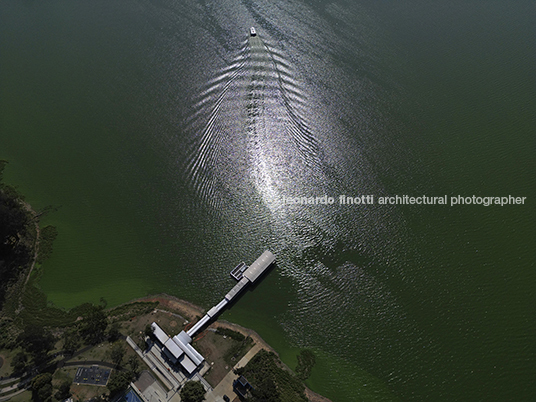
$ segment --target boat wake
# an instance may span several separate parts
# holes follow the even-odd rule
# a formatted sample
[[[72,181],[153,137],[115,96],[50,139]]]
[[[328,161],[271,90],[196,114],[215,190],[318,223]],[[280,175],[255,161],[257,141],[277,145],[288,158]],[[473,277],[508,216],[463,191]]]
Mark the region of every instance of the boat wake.
[[[223,70],[203,88],[191,114],[188,126],[191,133],[187,160],[186,175],[190,184],[201,198],[217,207],[223,200],[247,194],[253,191],[267,203],[273,203],[285,188],[307,177],[322,175],[324,168],[319,143],[307,122],[308,114],[307,97],[296,79],[291,66],[282,53],[263,41],[259,36],[251,36],[243,45],[231,64]]]

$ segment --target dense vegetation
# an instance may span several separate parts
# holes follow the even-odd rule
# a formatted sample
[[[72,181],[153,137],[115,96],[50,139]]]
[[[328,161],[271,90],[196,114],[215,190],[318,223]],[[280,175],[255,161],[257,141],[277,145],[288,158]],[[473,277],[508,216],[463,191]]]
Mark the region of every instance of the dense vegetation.
[[[31,382],[32,396],[32,400],[38,402],[47,402],[51,400],[52,395],[53,391],[52,382],[52,374],[48,373],[45,373],[35,376]]]
[[[52,386],[50,380],[50,373],[55,371],[57,362],[55,345],[58,340],[63,340],[64,345],[62,354],[68,359],[83,346],[90,346],[105,341],[114,342],[111,347],[109,358],[117,367],[107,386],[112,397],[127,388],[130,383],[138,377],[140,370],[140,363],[136,355],[131,355],[125,360],[126,351],[124,341],[118,340],[121,335],[117,326],[113,324],[109,325],[109,320],[104,311],[104,305],[95,306],[88,305],[82,318],[64,329],[61,336],[54,336],[51,330],[45,327],[33,324],[26,325],[11,347],[22,349],[14,356],[11,363],[14,377],[23,376],[36,370],[40,372],[31,382],[32,400],[38,402],[50,402],[67,398],[69,393],[71,380]]]
[[[288,371],[284,369],[276,355],[272,352],[261,350],[253,357],[245,367],[236,370],[237,375],[243,375],[250,383],[254,387],[251,391],[251,396],[248,400],[254,402],[308,402],[305,393],[305,387],[301,380]]]
[[[131,305],[119,306],[105,313],[106,302],[102,299],[100,305],[84,304],[69,310],[61,309],[48,305],[46,297],[36,285],[40,274],[40,265],[51,256],[53,242],[57,235],[57,230],[54,226],[38,227],[39,218],[53,208],[49,206],[38,214],[23,202],[23,198],[14,188],[2,183],[2,175],[6,162],[0,160],[0,349],[21,350],[14,353],[11,364],[14,377],[26,377],[32,373],[38,372],[29,385],[32,392],[32,400],[38,402],[47,402],[66,399],[70,394],[71,379],[53,386],[51,373],[55,372],[58,352],[55,348],[58,341],[64,341],[62,354],[68,358],[85,346],[95,345],[107,340],[115,343],[111,349],[111,359],[116,365],[119,371],[115,372],[107,385],[111,393],[115,394],[125,389],[139,374],[139,363],[136,356],[130,356],[127,360],[128,365],[123,365],[125,350],[120,342],[116,342],[121,336],[118,322],[152,310],[159,304],[138,302]]]
[[[32,220],[31,214],[29,213],[21,202],[22,198],[14,188],[3,183],[3,171],[7,161],[0,161],[0,308],[3,306],[7,289],[18,277],[21,270],[26,267],[31,259],[33,246],[30,224]]]

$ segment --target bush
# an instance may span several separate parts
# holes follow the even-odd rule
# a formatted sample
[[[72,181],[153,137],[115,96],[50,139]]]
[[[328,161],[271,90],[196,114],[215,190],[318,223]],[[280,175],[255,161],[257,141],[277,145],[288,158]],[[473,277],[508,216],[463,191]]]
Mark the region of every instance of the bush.
[[[137,377],[139,373],[139,366],[140,364],[137,355],[130,355],[128,359],[128,362],[130,367],[130,371],[134,377]]]
[[[241,342],[245,339],[244,335],[236,331],[226,328],[217,328],[216,333],[220,335],[229,337],[234,340]]]
[[[180,395],[182,402],[201,402],[205,400],[205,390],[203,386],[200,382],[196,381],[189,381],[184,384],[181,390]]]

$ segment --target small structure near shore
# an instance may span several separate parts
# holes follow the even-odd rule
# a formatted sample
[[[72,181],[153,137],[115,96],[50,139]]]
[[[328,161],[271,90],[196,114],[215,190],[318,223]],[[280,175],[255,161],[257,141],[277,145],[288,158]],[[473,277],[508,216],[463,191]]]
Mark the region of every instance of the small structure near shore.
[[[254,389],[244,376],[240,376],[239,378],[234,380],[233,383],[233,390],[242,398],[246,398],[249,390]]]

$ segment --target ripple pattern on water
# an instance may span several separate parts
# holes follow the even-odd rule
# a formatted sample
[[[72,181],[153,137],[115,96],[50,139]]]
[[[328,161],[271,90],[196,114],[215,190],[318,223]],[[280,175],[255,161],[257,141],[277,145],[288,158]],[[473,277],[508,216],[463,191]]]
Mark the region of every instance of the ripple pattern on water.
[[[190,136],[188,159],[185,169],[189,182],[202,199],[217,209],[224,198],[233,198],[237,191],[229,191],[230,187],[242,189],[237,193],[244,196],[255,189],[260,195],[274,201],[274,186],[281,186],[298,165],[301,171],[310,175],[321,172],[323,168],[322,156],[318,140],[309,127],[308,121],[307,96],[293,76],[292,67],[283,54],[259,37],[252,37],[243,43],[231,65],[223,69],[201,90],[192,112],[188,119]]]

